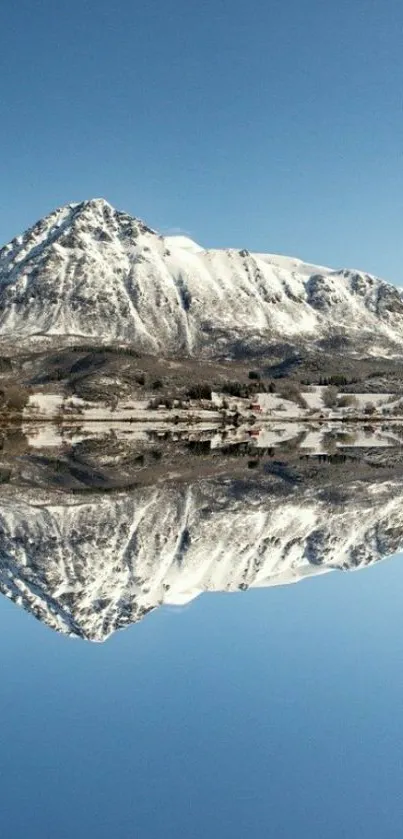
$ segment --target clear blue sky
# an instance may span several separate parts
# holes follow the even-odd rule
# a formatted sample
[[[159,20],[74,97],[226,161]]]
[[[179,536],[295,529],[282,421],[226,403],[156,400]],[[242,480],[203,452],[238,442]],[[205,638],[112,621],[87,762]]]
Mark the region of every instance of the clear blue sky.
[[[184,610],[170,612],[162,609],[100,646],[57,636],[4,598],[0,599],[0,672],[2,837],[15,839],[227,839],[400,839],[403,815],[402,776],[403,637],[401,604],[403,556],[364,571],[331,574],[291,586],[233,594],[203,595]]]
[[[159,0],[71,0],[67,4],[46,0],[7,0],[2,4],[0,63],[1,122],[0,133],[1,175],[0,240],[4,243],[57,205],[99,195],[164,231],[181,228],[207,246],[233,246],[287,253],[331,265],[365,268],[399,284],[403,283],[402,190],[403,109],[403,3],[399,0],[206,0],[202,3]]]

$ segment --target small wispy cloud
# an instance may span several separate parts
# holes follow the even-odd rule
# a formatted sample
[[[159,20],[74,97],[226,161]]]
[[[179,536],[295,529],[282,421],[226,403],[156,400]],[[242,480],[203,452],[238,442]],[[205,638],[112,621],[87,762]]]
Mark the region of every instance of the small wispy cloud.
[[[192,237],[192,232],[183,228],[179,227],[171,226],[163,226],[160,231],[165,235],[182,235]]]

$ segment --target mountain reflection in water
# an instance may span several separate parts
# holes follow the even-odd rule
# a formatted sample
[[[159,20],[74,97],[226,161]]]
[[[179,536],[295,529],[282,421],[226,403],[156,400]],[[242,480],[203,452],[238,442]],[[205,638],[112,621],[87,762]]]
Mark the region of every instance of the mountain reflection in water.
[[[336,436],[326,441],[327,453],[308,455],[299,436],[296,447],[257,447],[255,439],[241,439],[239,428],[218,443],[217,433],[168,434],[125,427],[87,434],[71,429],[61,438],[58,428],[38,429],[36,440],[43,444],[33,446],[23,433],[14,431],[3,439],[0,502],[0,591],[56,631],[100,642],[116,630],[141,620],[147,613],[165,604],[184,605],[203,592],[232,591],[286,584],[335,569],[348,570],[362,568],[398,551],[403,542],[403,477],[400,470],[401,450],[395,428],[382,430],[380,447],[354,447]],[[362,429],[354,432],[363,441],[375,432]],[[323,429],[313,432],[323,438]]]

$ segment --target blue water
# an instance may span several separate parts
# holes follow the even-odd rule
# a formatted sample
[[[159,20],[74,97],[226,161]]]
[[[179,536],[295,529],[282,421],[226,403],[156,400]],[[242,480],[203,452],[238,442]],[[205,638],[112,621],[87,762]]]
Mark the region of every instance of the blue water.
[[[403,643],[401,597],[403,578],[402,555],[356,573],[336,572],[289,587],[202,596],[184,609],[161,609],[100,645],[59,636],[3,598],[0,603],[1,651],[1,752],[0,759],[2,836],[11,839],[113,837],[216,837],[234,839],[245,837],[390,838],[400,837],[403,813],[402,780]]]

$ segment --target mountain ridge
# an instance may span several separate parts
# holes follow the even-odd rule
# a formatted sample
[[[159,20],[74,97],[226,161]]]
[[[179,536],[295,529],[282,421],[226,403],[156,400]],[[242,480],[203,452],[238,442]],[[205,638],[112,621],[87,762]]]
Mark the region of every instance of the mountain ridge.
[[[279,255],[249,252],[245,249],[205,249],[186,237],[162,236],[139,219],[116,210],[105,199],[92,199],[58,208],[0,250],[0,340],[15,341],[39,336],[81,338],[130,343],[138,352],[167,355],[244,356],[263,353],[271,343],[283,342],[297,346],[341,346],[353,353],[401,353],[403,349],[403,294],[395,287],[368,273],[347,269],[335,270]]]
[[[398,551],[403,543],[403,485],[389,480],[375,483],[353,482],[341,488],[330,485],[321,489],[298,489],[285,495],[262,493],[260,486],[202,481],[182,486],[157,486],[84,500],[56,492],[22,489],[18,497],[0,498],[0,591],[55,631],[92,641],[104,641],[114,632],[140,620],[147,614],[162,605],[183,605],[203,592],[226,592],[291,583],[332,570],[354,570],[366,567]]]

